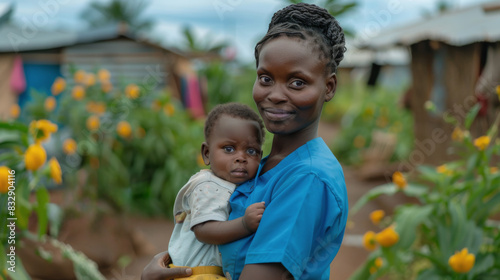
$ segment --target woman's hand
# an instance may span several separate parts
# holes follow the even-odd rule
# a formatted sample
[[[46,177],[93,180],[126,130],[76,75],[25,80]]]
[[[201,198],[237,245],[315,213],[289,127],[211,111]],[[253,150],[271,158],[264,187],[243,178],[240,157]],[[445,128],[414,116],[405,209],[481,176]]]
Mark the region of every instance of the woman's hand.
[[[243,224],[246,229],[252,233],[256,231],[260,223],[263,214],[265,209],[265,202],[258,202],[248,206],[245,212],[243,219]]]
[[[192,274],[192,270],[189,268],[184,268],[180,267],[174,268],[168,268],[168,264],[172,262],[167,251],[165,251],[156,255],[144,269],[141,275],[141,280],[171,280],[177,278],[190,276]]]

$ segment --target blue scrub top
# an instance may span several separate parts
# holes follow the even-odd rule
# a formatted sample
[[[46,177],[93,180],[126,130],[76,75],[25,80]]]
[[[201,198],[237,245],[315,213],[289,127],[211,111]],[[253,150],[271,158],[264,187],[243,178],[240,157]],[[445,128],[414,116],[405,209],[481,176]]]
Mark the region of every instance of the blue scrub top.
[[[239,240],[218,246],[222,256],[224,272],[230,274],[233,280],[238,279],[245,264],[280,263],[297,279],[329,279],[330,264],[339,250],[343,238],[348,212],[347,194],[343,172],[339,163],[321,138],[316,138],[303,145],[285,158],[274,168],[259,176],[267,157],[261,161],[256,178],[238,186],[230,199],[231,211],[229,221],[243,216],[247,207],[253,203],[265,201],[266,208],[258,229],[254,234]]]

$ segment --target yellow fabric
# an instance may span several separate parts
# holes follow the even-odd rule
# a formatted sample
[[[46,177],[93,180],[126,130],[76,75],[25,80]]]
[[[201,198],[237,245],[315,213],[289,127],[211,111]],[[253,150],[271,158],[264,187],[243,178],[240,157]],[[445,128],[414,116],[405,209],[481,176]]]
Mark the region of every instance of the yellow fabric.
[[[223,272],[221,267],[215,266],[200,266],[196,267],[191,267],[193,273],[191,276],[187,277],[180,278],[176,278],[176,280],[188,280],[186,279],[193,280],[228,280],[223,276]],[[177,267],[184,267],[182,266],[176,266],[172,264],[168,266],[172,268]]]

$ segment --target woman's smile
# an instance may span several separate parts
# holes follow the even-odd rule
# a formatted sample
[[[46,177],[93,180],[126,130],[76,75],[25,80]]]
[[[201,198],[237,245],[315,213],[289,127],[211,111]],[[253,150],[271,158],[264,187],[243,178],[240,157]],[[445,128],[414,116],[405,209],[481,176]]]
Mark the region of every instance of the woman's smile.
[[[289,111],[280,109],[270,108],[264,108],[263,111],[266,117],[269,121],[278,122],[287,120],[293,117],[294,113],[293,111]]]

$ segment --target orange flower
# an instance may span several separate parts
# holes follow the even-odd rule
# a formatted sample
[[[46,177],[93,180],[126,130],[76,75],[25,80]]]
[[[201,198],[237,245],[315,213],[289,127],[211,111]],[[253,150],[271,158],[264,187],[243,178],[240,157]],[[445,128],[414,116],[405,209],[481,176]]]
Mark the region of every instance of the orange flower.
[[[47,112],[52,112],[55,108],[57,104],[56,99],[52,96],[50,96],[46,98],[44,103],[44,107]]]
[[[57,77],[52,85],[51,90],[52,94],[55,96],[59,95],[62,91],[63,92],[66,87],[66,80],[61,77]]]
[[[486,136],[482,136],[476,139],[475,138],[474,144],[478,149],[478,150],[482,151],[486,149],[489,145],[491,140],[490,137]]]
[[[105,113],[106,109],[106,107],[105,103],[99,102],[89,101],[86,106],[87,111],[91,113],[99,115]]]
[[[377,245],[375,237],[376,236],[375,232],[371,231],[369,231],[365,233],[363,237],[363,244],[366,249],[370,251],[374,250],[375,249]]]
[[[29,130],[35,139],[36,142],[39,142],[44,141],[49,139],[51,134],[57,132],[58,128],[55,124],[47,120],[40,120],[36,121],[32,121],[29,126]]]
[[[91,73],[87,73],[84,80],[85,85],[88,87],[95,85],[96,81],[96,77],[95,74]]]
[[[49,161],[49,165],[50,173],[51,178],[57,183],[55,184],[61,184],[62,182],[62,171],[60,165],[56,159],[55,158],[51,158]]]
[[[455,127],[451,135],[453,140],[458,141],[462,141],[464,137],[465,134],[463,130],[458,127]]]
[[[32,171],[37,170],[46,163],[46,152],[43,147],[39,144],[33,144],[28,147],[28,148],[25,153],[24,159],[25,163],[26,169]]]
[[[117,128],[117,132],[121,137],[125,138],[129,138],[131,135],[132,130],[130,125],[129,123],[125,121],[122,121],[118,123]]]
[[[67,138],[63,143],[63,152],[68,155],[71,155],[75,153],[77,149],[77,145],[76,141],[70,138]]]
[[[463,248],[461,252],[456,252],[454,255],[449,258],[448,262],[450,266],[455,272],[460,273],[466,273],[471,270],[474,265],[475,261],[475,257],[473,254],[469,254],[467,248]]]
[[[0,193],[6,193],[8,192],[9,184],[9,179],[10,171],[11,169],[6,166],[0,166]]]
[[[377,257],[374,262],[374,266],[371,266],[369,270],[370,274],[373,274],[377,272],[380,267],[382,267],[383,263],[383,259],[381,257]]]
[[[135,99],[139,97],[140,91],[139,87],[135,84],[130,84],[126,86],[125,92],[126,96],[131,99]]]
[[[72,91],[72,97],[76,100],[82,100],[85,96],[85,90],[82,86],[78,85],[74,86],[74,87]]]
[[[451,170],[444,164],[445,165],[441,165],[436,168],[436,171],[441,174],[449,175],[453,175],[453,171]]]
[[[86,73],[84,70],[78,70],[74,75],[74,79],[75,83],[82,84],[84,84],[86,77],[87,74]]]
[[[10,109],[10,115],[12,119],[17,119],[19,117],[21,110],[20,106],[17,104],[13,104]]]
[[[490,167],[489,171],[493,174],[493,173],[497,173],[499,170],[499,168],[497,167]]]
[[[102,82],[101,88],[104,93],[107,93],[112,91],[113,87],[113,85],[111,83],[106,81],[107,82]]]
[[[166,104],[163,108],[164,113],[168,116],[172,116],[175,112],[175,108],[171,103],[167,103],[169,104]]]
[[[378,225],[382,219],[385,215],[385,212],[382,210],[376,210],[370,213],[370,218],[372,222],[374,225]]]
[[[111,76],[109,71],[105,69],[100,69],[97,74],[98,78],[101,83],[108,82],[109,82]]]
[[[392,246],[398,242],[399,240],[399,234],[394,230],[394,226],[390,226],[379,233],[375,235],[375,240],[383,247],[388,247]]]
[[[89,131],[93,131],[91,132],[98,130],[100,126],[100,122],[99,117],[93,115],[89,117],[86,122],[86,125]]]
[[[393,175],[392,180],[395,185],[400,189],[402,189],[406,188],[407,184],[407,182],[404,176],[401,172],[397,171],[393,173]]]

